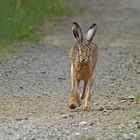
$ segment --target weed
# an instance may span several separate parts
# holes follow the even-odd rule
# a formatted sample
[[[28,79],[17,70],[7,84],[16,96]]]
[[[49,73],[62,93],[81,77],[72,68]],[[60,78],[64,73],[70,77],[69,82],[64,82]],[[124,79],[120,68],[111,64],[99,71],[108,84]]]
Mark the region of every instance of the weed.
[[[134,99],[135,103],[140,104],[140,95],[135,95]]]
[[[89,137],[85,137],[80,140],[96,140],[95,137],[96,136],[87,136]]]
[[[70,13],[70,8],[66,5],[68,5],[68,0],[61,0],[63,1],[55,0],[8,0],[3,0],[5,1],[1,1],[0,8],[0,50],[5,50],[2,52],[6,52],[7,46],[13,44],[17,42],[28,41],[36,40],[36,39],[40,38],[40,36],[37,32],[37,27],[39,23],[46,19],[48,20],[53,19],[57,17],[57,18],[63,15],[69,15]],[[5,48],[3,47],[4,45],[5,47]]]

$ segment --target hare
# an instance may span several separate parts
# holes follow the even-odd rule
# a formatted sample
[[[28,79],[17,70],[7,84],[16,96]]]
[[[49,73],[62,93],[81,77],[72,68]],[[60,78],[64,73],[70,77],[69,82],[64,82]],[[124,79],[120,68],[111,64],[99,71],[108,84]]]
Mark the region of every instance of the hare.
[[[92,43],[93,38],[95,35],[97,28],[97,26],[94,22],[89,28],[85,38],[83,36],[82,31],[78,23],[74,22],[73,23],[72,28],[72,32],[76,42],[72,47],[70,51],[71,69],[71,92],[69,98],[69,106],[71,109],[75,109],[76,107],[81,105],[80,98],[83,99],[84,99],[84,110],[86,111],[90,111],[90,102],[91,96],[90,94],[93,83],[95,76],[95,69],[97,61],[98,55],[98,48],[96,44],[94,43]],[[84,82],[83,92],[82,92],[79,97],[78,90],[79,84],[82,79]]]

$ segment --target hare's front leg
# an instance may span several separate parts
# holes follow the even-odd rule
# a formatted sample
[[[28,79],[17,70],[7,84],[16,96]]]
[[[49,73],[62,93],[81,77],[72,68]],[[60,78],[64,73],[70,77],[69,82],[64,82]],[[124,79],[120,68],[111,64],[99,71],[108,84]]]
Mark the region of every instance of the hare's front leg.
[[[84,110],[86,111],[90,111],[91,105],[90,106],[91,102],[90,104],[91,100],[91,94],[90,96],[91,92],[91,89],[94,81],[95,73],[93,73],[92,77],[88,80],[87,87],[87,92],[85,97],[85,101]]]
[[[75,79],[73,75],[74,75],[73,66],[72,64],[71,67],[71,91],[69,99],[69,106],[71,109],[75,109],[77,107],[75,106],[80,106],[81,105],[78,93],[79,82],[81,82],[79,80]]]

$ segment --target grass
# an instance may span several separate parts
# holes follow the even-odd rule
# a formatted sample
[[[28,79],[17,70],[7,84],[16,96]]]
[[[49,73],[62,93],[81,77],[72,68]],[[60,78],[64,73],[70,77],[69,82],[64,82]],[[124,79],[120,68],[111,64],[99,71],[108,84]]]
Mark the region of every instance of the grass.
[[[54,19],[64,15],[70,15],[70,9],[68,6],[68,0],[39,0],[3,0],[5,1],[1,1],[0,8],[0,51],[3,50],[3,52],[9,53],[12,51],[11,49],[7,50],[9,48],[7,47],[9,44],[13,44],[17,42],[28,41],[30,41],[38,39],[40,36],[37,32],[37,27],[39,24],[41,22],[46,19],[47,20]],[[0,54],[1,56],[1,52]]]
[[[97,139],[93,136],[87,136],[89,137],[85,137],[80,140],[95,140]]]
[[[1,46],[0,49],[0,58],[2,59],[9,58],[19,52],[21,52],[22,49],[18,47],[20,46],[14,46],[16,45],[11,46],[13,45],[10,45],[6,46]]]
[[[140,95],[136,95],[134,98],[135,103],[140,104]]]

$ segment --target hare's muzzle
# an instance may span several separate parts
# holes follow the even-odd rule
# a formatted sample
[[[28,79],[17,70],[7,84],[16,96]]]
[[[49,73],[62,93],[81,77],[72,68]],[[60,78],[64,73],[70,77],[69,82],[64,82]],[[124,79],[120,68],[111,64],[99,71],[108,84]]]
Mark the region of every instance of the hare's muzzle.
[[[88,58],[87,57],[85,58],[80,58],[80,63],[83,64],[87,64],[88,62]]]

